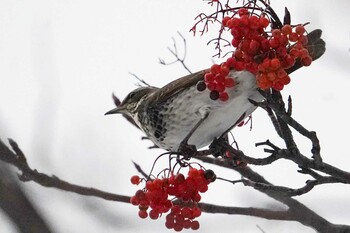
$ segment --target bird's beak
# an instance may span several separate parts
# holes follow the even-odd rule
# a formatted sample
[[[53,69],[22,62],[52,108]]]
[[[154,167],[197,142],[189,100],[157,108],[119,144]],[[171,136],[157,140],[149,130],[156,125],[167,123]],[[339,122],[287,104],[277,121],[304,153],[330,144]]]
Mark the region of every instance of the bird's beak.
[[[115,114],[120,114],[124,112],[124,108],[122,107],[118,107],[116,108],[115,108],[105,113],[104,115]]]

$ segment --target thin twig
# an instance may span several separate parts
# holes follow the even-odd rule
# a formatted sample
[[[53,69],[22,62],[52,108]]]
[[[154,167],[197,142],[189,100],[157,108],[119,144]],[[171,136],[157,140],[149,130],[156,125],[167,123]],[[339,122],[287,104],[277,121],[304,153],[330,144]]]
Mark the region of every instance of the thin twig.
[[[140,78],[135,74],[131,72],[128,73],[133,76],[135,78],[140,82],[146,86],[150,87],[151,85],[146,82],[145,80]],[[141,86],[139,83],[138,86]]]
[[[185,37],[179,32],[177,32],[180,37],[182,38],[184,49],[184,53],[181,59],[177,49],[176,39],[172,38],[173,42],[173,49],[169,47],[167,47],[167,48],[172,55],[177,59],[171,62],[165,62],[164,59],[159,58],[159,60],[160,64],[165,65],[171,65],[175,63],[180,62],[184,69],[186,69],[190,74],[192,73],[191,71],[186,64],[185,61],[187,53],[187,43]]]

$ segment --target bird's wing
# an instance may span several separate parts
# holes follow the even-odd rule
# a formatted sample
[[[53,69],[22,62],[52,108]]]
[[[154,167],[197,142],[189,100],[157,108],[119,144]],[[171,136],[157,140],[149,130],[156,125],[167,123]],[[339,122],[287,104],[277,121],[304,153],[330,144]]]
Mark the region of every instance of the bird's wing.
[[[176,95],[183,90],[190,87],[194,85],[199,81],[203,80],[206,70],[202,70],[185,76],[175,80],[169,83],[163,87],[154,92],[152,96],[151,95],[149,103],[156,103],[158,104],[163,102]]]

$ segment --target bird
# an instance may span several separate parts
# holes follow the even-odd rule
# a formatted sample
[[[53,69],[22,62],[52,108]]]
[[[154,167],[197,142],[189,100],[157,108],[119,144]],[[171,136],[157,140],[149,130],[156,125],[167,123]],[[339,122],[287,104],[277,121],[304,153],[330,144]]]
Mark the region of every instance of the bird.
[[[199,149],[209,145],[216,139],[222,137],[253,113],[256,107],[252,102],[261,102],[265,98],[260,94],[255,75],[246,70],[240,71],[230,70],[228,77],[234,79],[235,85],[226,89],[229,97],[227,101],[213,100],[208,89],[203,90],[199,90],[198,84],[203,81],[208,68],[182,77],[171,82],[160,88],[149,86],[140,87],[130,92],[124,99],[119,106],[105,113],[105,115],[114,114],[123,114],[133,119],[135,123],[147,136],[154,144],[160,148],[173,152],[177,152],[187,145]],[[317,29],[309,34],[309,51],[314,61],[318,58],[325,52],[325,43],[321,38],[321,30]],[[302,66],[299,61],[287,71],[287,73],[291,73]]]

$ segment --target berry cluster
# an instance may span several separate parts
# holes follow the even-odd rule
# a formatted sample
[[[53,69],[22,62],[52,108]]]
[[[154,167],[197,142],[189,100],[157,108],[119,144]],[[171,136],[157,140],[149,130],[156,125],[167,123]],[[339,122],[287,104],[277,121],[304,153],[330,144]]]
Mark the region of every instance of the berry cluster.
[[[299,25],[293,28],[289,25],[285,25],[280,29],[276,29],[272,30],[272,35],[269,41],[270,49],[270,54],[272,50],[273,52],[270,56],[265,58],[259,65],[258,63],[257,82],[258,86],[262,89],[266,89],[271,87],[278,91],[282,90],[284,86],[290,82],[290,78],[285,69],[291,68],[298,59],[303,66],[308,66],[312,63],[312,59],[307,49],[305,48],[308,42],[308,38],[304,35],[305,29],[303,25]],[[291,47],[290,43],[294,43]]]
[[[229,76],[231,66],[229,62],[225,62],[220,65],[216,64],[212,65],[212,66],[209,71],[205,74],[204,78],[204,82],[199,82],[197,85],[197,90],[202,91],[208,88],[210,92],[210,98],[214,100],[220,99],[222,101],[227,101],[229,97],[227,91],[226,93],[226,88],[230,88],[235,86],[235,82],[233,78]]]
[[[207,87],[211,92],[210,97],[213,99],[219,99],[225,102],[229,97],[225,91],[225,88],[234,87],[234,80],[228,76],[231,68],[237,71],[246,70],[256,75],[258,87],[262,89],[272,88],[278,91],[282,90],[284,86],[288,84],[290,80],[286,70],[294,65],[297,61],[306,66],[311,65],[312,59],[306,47],[308,40],[304,26],[302,25],[293,26],[286,24],[276,29],[267,29],[274,27],[264,12],[258,15],[256,11],[242,7],[231,16],[227,16],[222,19],[222,28],[230,31],[232,37],[231,44],[235,49],[231,57],[220,65],[213,65],[211,69],[206,73],[204,81]]]
[[[181,207],[177,205],[174,205],[171,209],[170,213],[166,216],[166,220],[165,225],[168,229],[173,229],[176,231],[180,231],[183,229],[190,229],[195,230],[199,229],[200,223],[194,219],[200,216],[201,214],[201,210],[200,208],[196,206],[190,207]]]
[[[171,210],[166,219],[166,227],[178,231],[189,228],[194,229],[198,229],[199,225],[198,221],[193,220],[201,215],[201,210],[197,207],[197,203],[202,199],[200,193],[205,193],[208,189],[208,184],[216,179],[213,170],[208,170],[204,171],[203,169],[190,168],[187,177],[180,173],[176,174],[172,174],[167,178],[148,180],[143,190],[139,190],[130,198],[130,203],[139,207],[139,217],[144,218],[150,217],[152,219],[157,219],[164,213],[166,213]],[[173,206],[173,202],[169,199],[169,195],[188,203],[188,207]],[[140,183],[141,179],[137,176],[133,176],[131,179],[131,183],[137,185]],[[148,212],[147,212],[149,208],[152,209]]]

